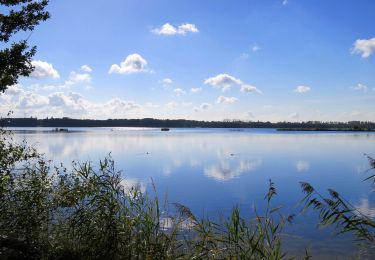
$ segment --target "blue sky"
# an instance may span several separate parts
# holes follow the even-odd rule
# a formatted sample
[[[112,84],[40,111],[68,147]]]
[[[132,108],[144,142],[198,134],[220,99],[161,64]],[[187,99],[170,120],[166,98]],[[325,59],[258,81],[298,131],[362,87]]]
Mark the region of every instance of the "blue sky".
[[[19,84],[10,88],[5,94],[0,95],[0,110],[2,114],[12,109],[15,116],[59,117],[66,116],[77,118],[180,118],[206,120],[240,119],[244,120],[295,121],[320,120],[328,121],[375,120],[375,38],[374,1],[324,0],[307,1],[297,0],[207,0],[201,1],[173,0],[113,0],[109,1],[66,0],[50,2],[49,8],[52,18],[35,29],[29,42],[38,46],[38,52],[34,59],[35,71],[31,77],[21,79]]]

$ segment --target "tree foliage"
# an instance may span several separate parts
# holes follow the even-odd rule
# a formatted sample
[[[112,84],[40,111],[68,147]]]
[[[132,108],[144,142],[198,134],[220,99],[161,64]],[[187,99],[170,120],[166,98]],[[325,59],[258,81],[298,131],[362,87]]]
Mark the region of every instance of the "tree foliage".
[[[26,32],[31,31],[42,21],[47,20],[50,16],[48,12],[44,10],[48,3],[48,0],[39,1],[31,0],[0,0],[0,4],[2,12],[0,14],[0,41],[5,45],[10,42],[12,37],[18,32],[22,31]],[[19,76],[28,76],[33,71],[33,67],[30,61],[36,52],[36,46],[30,47],[27,43],[27,39],[16,42],[12,42],[9,47],[0,50],[0,93],[5,91],[8,87],[17,83]]]

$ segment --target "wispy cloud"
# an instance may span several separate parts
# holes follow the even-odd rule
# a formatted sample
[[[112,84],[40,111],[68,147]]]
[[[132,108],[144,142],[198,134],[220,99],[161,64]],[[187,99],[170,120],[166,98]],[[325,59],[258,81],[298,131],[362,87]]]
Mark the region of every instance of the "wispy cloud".
[[[203,89],[199,88],[192,88],[189,90],[193,93],[197,93],[201,91]]]
[[[180,88],[177,88],[172,91],[178,96],[180,96],[186,94],[186,92]]]
[[[227,104],[231,104],[234,103],[238,101],[238,98],[234,97],[219,96],[216,101],[216,103],[222,104],[221,103]]]
[[[92,72],[92,68],[87,65],[82,65],[81,68],[81,70],[88,73]]]
[[[359,91],[367,92],[368,91],[368,87],[366,85],[359,83],[357,85],[353,87],[354,90]]]

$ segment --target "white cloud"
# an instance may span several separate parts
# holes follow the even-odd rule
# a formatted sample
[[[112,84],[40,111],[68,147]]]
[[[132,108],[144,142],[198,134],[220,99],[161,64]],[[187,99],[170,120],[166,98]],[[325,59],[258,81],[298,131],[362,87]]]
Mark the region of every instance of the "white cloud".
[[[180,96],[186,94],[186,92],[180,88],[177,88],[172,91],[178,96]]]
[[[310,87],[301,85],[299,87],[298,85],[294,91],[301,94],[309,92],[311,89]]]
[[[40,79],[47,78],[59,79],[60,77],[59,73],[54,69],[53,65],[47,62],[38,60],[35,60],[31,62],[31,63],[34,68],[34,71],[29,75],[32,77]]]
[[[224,91],[228,89],[232,86],[235,85],[241,85],[242,83],[242,81],[230,75],[223,73],[225,74],[219,74],[213,77],[211,77],[204,81],[204,84],[207,84],[217,88],[223,89],[221,90]]]
[[[201,91],[203,89],[199,88],[192,88],[189,90],[193,93],[197,93]]]
[[[176,28],[172,25],[168,23],[165,23],[165,24],[158,28],[153,29],[152,31],[154,34],[163,35],[173,35],[177,34],[177,28]]]
[[[352,49],[352,54],[360,54],[362,58],[368,58],[375,50],[375,36],[374,38],[368,39],[359,39],[355,41],[354,46]]]
[[[353,87],[354,90],[366,92],[368,91],[368,87],[367,86],[360,83]]]
[[[142,106],[131,101],[125,101],[118,98],[115,98],[103,103],[98,103],[89,101],[80,94],[75,92],[66,93],[62,92],[55,92],[48,95],[42,95],[26,90],[18,85],[16,85],[9,88],[4,94],[0,96],[1,103],[0,108],[0,112],[8,111],[10,110],[14,111],[14,116],[24,116],[24,114],[40,117],[45,117],[49,116],[60,117],[66,116],[76,118],[114,118],[137,117],[143,113],[143,109]]]
[[[261,91],[259,90],[254,86],[246,84],[239,79],[225,73],[223,74],[219,74],[204,81],[204,84],[207,84],[220,89],[224,92],[225,91],[229,89],[234,85],[238,85],[241,86],[241,91],[244,92],[254,92],[261,93]]]
[[[81,68],[82,71],[90,73],[91,71],[92,73],[92,68],[87,65],[82,65]]]
[[[261,91],[254,86],[247,84],[243,84],[241,87],[240,91],[246,93],[250,93],[254,92],[258,93],[262,93]]]
[[[177,35],[185,35],[188,33],[196,33],[199,31],[197,27],[193,24],[188,23],[182,24],[177,27],[172,25],[169,23],[165,23],[165,24],[158,28],[153,29],[151,32],[158,35],[164,35],[168,36]]]
[[[212,105],[208,103],[203,103],[200,105],[200,109],[205,110],[206,110],[212,107]]]
[[[236,102],[239,100],[235,97],[230,97],[220,96],[218,97],[216,102],[218,103],[231,104]]]
[[[165,78],[160,81],[160,82],[165,85],[169,85],[173,83],[172,79],[168,78]]]
[[[210,109],[212,106],[211,104],[207,103],[202,103],[199,107],[195,107],[192,109],[196,112],[200,112],[201,111]]]
[[[79,83],[89,83],[91,82],[91,78],[90,74],[86,73],[79,73],[72,71],[69,76],[69,77],[68,81],[64,82],[68,85],[71,85]]]
[[[5,93],[6,95],[17,96],[21,95],[26,92],[25,91],[20,84],[16,84],[16,85],[11,86],[7,89],[6,89]]]
[[[110,67],[109,74],[113,73],[126,74],[144,72],[148,71],[147,70],[147,62],[141,55],[134,53],[136,54],[131,54],[127,56],[125,60],[118,65],[119,64],[114,64]]]
[[[25,92],[24,95],[21,96],[19,100],[18,107],[21,108],[31,108],[29,107],[37,108],[42,107],[46,105],[48,105],[49,101],[47,97],[33,93],[29,92]]]
[[[199,32],[199,31],[195,25],[194,24],[187,23],[180,25],[178,28],[179,35],[180,34],[184,35],[190,32],[192,33],[196,33]]]
[[[174,101],[170,101],[172,102],[169,102],[166,104],[165,105],[167,109],[174,109],[178,107],[178,103]]]
[[[282,2],[282,6],[283,4],[284,6],[288,4],[288,0],[283,0]]]

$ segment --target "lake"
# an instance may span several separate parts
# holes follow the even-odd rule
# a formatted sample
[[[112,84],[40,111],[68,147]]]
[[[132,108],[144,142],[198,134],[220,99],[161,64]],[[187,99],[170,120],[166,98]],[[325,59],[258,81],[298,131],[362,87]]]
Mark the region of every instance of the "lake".
[[[297,214],[294,223],[285,230],[285,248],[293,254],[303,253],[306,246],[314,257],[329,258],[334,255],[344,258],[355,254],[357,250],[349,235],[334,237],[332,229],[316,229],[317,215],[310,212],[301,215],[299,201],[304,197],[298,182],[306,181],[324,194],[328,188],[333,188],[366,214],[375,218],[375,196],[371,195],[370,184],[362,181],[368,174],[369,164],[365,154],[375,157],[375,133],[355,132],[279,132],[273,129],[172,129],[167,132],[149,128],[68,128],[74,132],[62,133],[45,132],[45,128],[29,128],[34,131],[14,134],[16,141],[26,139],[29,144],[33,145],[56,163],[63,162],[68,166],[72,160],[97,162],[110,154],[115,161],[116,168],[121,171],[128,185],[139,184],[142,191],[153,194],[152,179],[161,198],[167,197],[169,202],[178,202],[187,206],[198,216],[226,217],[234,205],[239,205],[245,217],[251,217],[254,207],[261,213],[265,203],[264,197],[268,189],[268,182],[270,178],[276,185],[278,194],[274,202],[275,207],[280,204],[284,206],[283,212]]]

